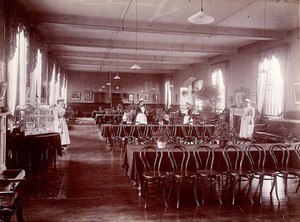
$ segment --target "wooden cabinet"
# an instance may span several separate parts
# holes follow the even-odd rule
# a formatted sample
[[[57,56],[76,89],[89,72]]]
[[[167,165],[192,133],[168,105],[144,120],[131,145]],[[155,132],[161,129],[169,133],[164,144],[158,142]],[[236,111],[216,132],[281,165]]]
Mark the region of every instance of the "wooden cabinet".
[[[8,113],[0,113],[0,172],[4,170],[6,170],[6,132],[7,126],[6,128],[7,121],[7,117]]]

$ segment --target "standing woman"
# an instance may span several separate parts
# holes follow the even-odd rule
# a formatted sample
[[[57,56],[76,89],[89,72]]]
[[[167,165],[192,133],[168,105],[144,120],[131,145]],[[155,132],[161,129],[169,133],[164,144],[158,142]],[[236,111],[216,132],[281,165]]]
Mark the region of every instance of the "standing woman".
[[[146,108],[145,107],[143,99],[140,99],[138,105],[137,109],[136,110],[136,121],[135,119],[136,124],[147,124]]]
[[[183,124],[185,124],[192,123],[193,121],[192,117],[193,115],[192,105],[188,102],[186,102],[186,106],[187,108],[185,117],[184,115]]]
[[[245,99],[246,105],[244,108],[241,119],[240,131],[239,136],[240,138],[251,139],[253,138],[254,123],[255,109],[255,108],[251,106],[251,102],[249,98]]]
[[[54,122],[55,131],[59,133],[60,133],[61,143],[62,147],[66,147],[69,143],[70,145],[70,140],[68,128],[64,115],[66,110],[65,109],[64,99],[62,98],[58,98],[57,100],[57,104],[54,110],[54,118],[55,124]]]

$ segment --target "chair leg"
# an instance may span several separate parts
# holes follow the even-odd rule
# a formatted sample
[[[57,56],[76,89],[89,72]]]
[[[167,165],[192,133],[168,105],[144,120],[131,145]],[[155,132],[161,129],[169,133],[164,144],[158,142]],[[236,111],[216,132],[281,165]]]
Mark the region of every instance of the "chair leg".
[[[218,196],[220,205],[224,205],[223,204],[221,196],[221,180],[220,182],[221,179],[219,175],[216,179],[218,184],[218,189],[217,193],[218,191]]]
[[[297,193],[300,186],[300,175],[298,175],[298,185],[296,189],[295,193]]]
[[[197,182],[198,180],[196,176],[194,183],[194,196],[197,207],[201,206],[200,205],[198,199],[197,191],[198,189]]]
[[[168,203],[166,199],[165,188],[165,179],[162,179],[162,183],[163,189],[162,187],[163,191],[163,198],[165,206],[166,209],[168,207]]]
[[[178,180],[177,183],[177,208],[179,208],[180,193],[181,180]]]
[[[288,175],[286,174],[284,174],[284,189],[285,197],[285,201],[288,202],[288,194],[287,189],[288,191],[288,185],[287,181],[288,179]]]
[[[233,192],[232,197],[232,205],[235,205],[235,192],[236,180],[234,176],[232,179],[232,194]]]
[[[144,185],[145,193],[145,203],[144,208],[146,209],[148,205],[148,184],[146,181]]]
[[[259,202],[262,203],[262,195],[263,187],[264,175],[260,175],[259,178]]]

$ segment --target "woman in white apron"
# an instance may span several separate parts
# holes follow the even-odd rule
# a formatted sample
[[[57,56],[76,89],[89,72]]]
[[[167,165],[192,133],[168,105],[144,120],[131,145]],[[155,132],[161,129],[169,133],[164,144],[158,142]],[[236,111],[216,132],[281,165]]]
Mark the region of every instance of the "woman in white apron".
[[[186,104],[187,108],[186,113],[183,120],[183,124],[192,124],[193,120],[192,118],[193,112],[191,104],[188,102],[186,102]]]
[[[135,119],[136,124],[147,124],[146,107],[145,109],[144,101],[141,99],[138,104],[138,106],[136,110],[136,121]]]
[[[239,136],[240,138],[251,139],[253,138],[254,123],[255,109],[255,108],[251,106],[251,102],[250,99],[245,99],[246,105],[244,108],[241,119],[240,130]]]
[[[59,98],[58,100],[57,98],[57,104],[54,110],[54,122],[55,132],[56,132],[60,133],[61,143],[62,146],[65,147],[69,144],[70,144],[70,140],[68,128],[66,121],[64,117],[65,111],[65,107],[64,100],[63,98]]]

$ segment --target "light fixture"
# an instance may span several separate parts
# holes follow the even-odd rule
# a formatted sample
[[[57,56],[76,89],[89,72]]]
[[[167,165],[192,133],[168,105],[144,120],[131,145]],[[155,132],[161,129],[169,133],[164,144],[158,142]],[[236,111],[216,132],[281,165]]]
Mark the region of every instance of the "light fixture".
[[[120,80],[121,79],[118,74],[117,72],[117,75],[112,79],[116,80]]]
[[[201,10],[195,14],[189,17],[188,20],[190,23],[197,24],[207,24],[212,23],[215,19],[211,16],[205,13],[204,14],[203,7],[203,0],[201,0]]]
[[[109,82],[107,82],[106,85],[109,86],[112,84]]]
[[[136,36],[135,47],[135,64],[129,68],[135,70],[139,70],[142,68],[138,65],[137,64],[137,11],[138,13],[137,6],[138,2],[137,1],[139,0],[136,0],[136,33],[134,34],[136,34],[135,38]]]
[[[118,35],[119,31],[118,29],[117,36],[117,64],[116,69],[117,73],[115,77],[112,79],[116,80],[120,80],[121,79],[118,74]]]

